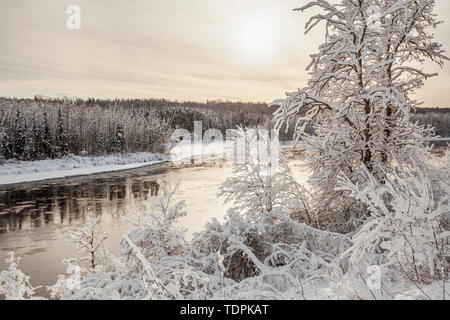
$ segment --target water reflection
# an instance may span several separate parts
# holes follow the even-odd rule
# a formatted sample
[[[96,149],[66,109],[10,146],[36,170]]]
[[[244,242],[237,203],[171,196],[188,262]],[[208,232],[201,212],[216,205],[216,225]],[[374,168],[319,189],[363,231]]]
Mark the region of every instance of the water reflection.
[[[131,179],[127,177],[112,177],[110,178],[100,178],[88,181],[81,180],[70,184],[51,183],[32,187],[25,186],[18,189],[8,189],[0,190],[0,234],[26,229],[41,228],[49,224],[69,225],[80,222],[85,212],[92,212],[98,215],[105,213],[123,213],[128,200],[132,199],[136,200],[145,201],[159,193],[159,186],[156,180]]]
[[[123,235],[131,228],[122,218],[137,209],[144,210],[150,197],[158,195],[160,191],[157,181],[161,180],[171,188],[180,183],[174,201],[185,200],[188,214],[180,220],[180,225],[187,229],[187,239],[191,238],[193,233],[202,230],[204,225],[212,218],[222,219],[227,209],[222,200],[217,198],[218,189],[232,171],[230,167],[217,165],[185,168],[176,168],[169,164],[162,166],[137,169],[123,172],[42,182],[0,187],[0,272],[8,267],[5,260],[8,251],[14,251],[21,257],[20,268],[31,277],[31,285],[54,285],[58,275],[66,272],[61,260],[76,256],[76,248],[66,241],[66,228],[76,229],[82,226],[88,213],[94,213],[101,216],[100,228],[109,231],[110,235],[106,242],[107,248],[114,254],[118,254],[118,244]],[[308,174],[302,167],[301,162],[292,162],[295,176],[299,182],[304,182]],[[47,295],[46,289],[41,289],[38,294]]]
[[[161,180],[170,188],[180,184],[174,200],[186,200],[188,216],[182,218],[179,224],[188,229],[187,239],[191,237],[193,233],[201,230],[206,222],[214,217],[222,218],[227,210],[217,195],[219,186],[227,177],[231,171],[229,167],[211,166],[184,168],[175,168],[169,164],[159,167],[142,168],[123,172],[42,182],[0,187],[0,270],[4,270],[8,267],[5,260],[8,251],[15,251],[22,259],[20,265],[22,270],[31,276],[32,285],[51,285],[55,283],[57,275],[66,273],[61,260],[76,256],[76,249],[66,241],[66,228],[76,229],[82,226],[88,213],[93,213],[101,216],[100,228],[111,232],[106,244],[112,254],[118,254],[118,244],[123,235],[131,227],[121,219],[134,210],[144,210],[147,206],[150,197],[158,195],[160,188],[157,181]],[[45,294],[45,289],[38,293]]]

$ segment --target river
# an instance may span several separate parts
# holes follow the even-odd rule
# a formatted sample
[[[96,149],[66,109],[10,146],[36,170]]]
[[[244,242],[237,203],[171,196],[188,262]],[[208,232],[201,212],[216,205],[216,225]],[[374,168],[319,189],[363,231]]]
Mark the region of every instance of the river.
[[[131,226],[123,221],[124,217],[137,209],[144,210],[149,198],[158,194],[159,188],[157,181],[162,181],[171,188],[180,183],[174,200],[185,200],[188,214],[180,220],[180,225],[187,229],[186,239],[190,239],[195,232],[201,231],[207,221],[213,218],[223,219],[228,206],[223,203],[223,199],[218,198],[219,187],[231,173],[232,169],[226,165],[205,165],[179,168],[171,164],[165,164],[119,172],[5,186],[0,186],[0,271],[9,267],[5,260],[8,252],[13,251],[21,258],[20,269],[30,276],[32,286],[55,284],[58,274],[65,274],[66,268],[61,260],[76,256],[76,249],[67,239],[67,228],[74,230],[83,226],[86,215],[90,213],[101,215],[100,230],[108,230],[110,234],[105,244],[112,254],[119,254],[118,244],[123,235]],[[299,182],[304,182],[306,175],[300,163],[293,163],[294,172]],[[45,295],[46,290],[41,289],[38,293]]]

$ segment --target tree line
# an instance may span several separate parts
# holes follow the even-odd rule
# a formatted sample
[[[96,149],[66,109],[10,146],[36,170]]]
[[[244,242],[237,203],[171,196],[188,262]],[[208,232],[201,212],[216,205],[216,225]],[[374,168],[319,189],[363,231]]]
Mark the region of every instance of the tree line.
[[[37,97],[33,99],[20,99],[0,98],[0,157],[5,159],[36,160],[62,157],[69,154],[80,155],[104,155],[128,152],[162,152],[174,129],[182,128],[192,132],[195,121],[202,121],[204,130],[214,128],[223,131],[238,126],[251,127],[263,124],[270,124],[271,116],[269,108],[262,104],[236,103],[215,101],[206,103],[182,102],[152,99],[141,100],[55,99]]]
[[[69,154],[82,155],[104,155],[128,152],[162,152],[166,143],[174,129],[182,128],[192,132],[195,121],[202,121],[204,130],[212,128],[218,129],[225,133],[226,129],[233,129],[237,127],[251,127],[262,126],[269,128],[272,124],[274,109],[261,102],[257,103],[218,101],[209,101],[205,103],[172,101],[161,99],[124,99],[116,100],[86,99],[49,99],[38,97],[31,99],[0,98],[0,157],[5,159],[36,160],[62,157]],[[450,137],[450,108],[420,108],[411,116],[414,121],[434,127],[438,136]],[[296,118],[290,121],[289,130],[285,132],[285,125],[280,131],[280,140],[292,140]]]

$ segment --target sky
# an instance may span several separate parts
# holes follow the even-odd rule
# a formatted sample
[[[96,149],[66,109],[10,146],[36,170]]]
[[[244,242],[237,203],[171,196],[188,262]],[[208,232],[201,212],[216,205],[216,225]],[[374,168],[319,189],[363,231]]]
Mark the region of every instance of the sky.
[[[323,31],[320,27],[308,35],[304,35],[304,26],[311,12],[299,13],[291,10],[305,4],[309,0],[0,0],[0,96],[32,97],[39,95],[52,97],[145,98],[162,98],[181,100],[202,101],[220,99],[224,100],[269,102],[306,85],[308,74],[305,69],[310,58],[324,38]],[[450,107],[450,62],[443,68],[426,65],[426,71],[439,72],[440,76],[430,80],[416,95],[427,106]],[[438,6],[436,11],[444,22],[435,32],[436,39],[450,51],[450,0],[437,0]],[[70,5],[77,5],[81,11],[81,29],[69,30],[66,25],[69,15],[66,11]]]

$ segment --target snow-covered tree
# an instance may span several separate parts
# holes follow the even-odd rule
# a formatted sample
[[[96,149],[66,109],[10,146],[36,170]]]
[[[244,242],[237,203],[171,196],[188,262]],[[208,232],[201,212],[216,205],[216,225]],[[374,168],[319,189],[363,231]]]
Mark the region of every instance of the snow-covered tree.
[[[59,108],[58,111],[57,125],[55,139],[55,145],[57,156],[61,157],[67,155],[68,151],[68,142],[67,135],[64,122],[62,116],[61,108]]]
[[[9,133],[5,130],[5,131],[0,132],[1,138],[1,151],[2,155],[5,159],[9,159],[13,158],[14,154],[13,150],[13,146],[11,142],[11,137]]]
[[[112,151],[117,153],[122,152],[125,150],[125,139],[123,127],[122,125],[118,125],[117,127],[112,134],[111,143],[111,149]]]
[[[52,158],[54,157],[54,147],[52,143],[52,136],[50,131],[50,127],[47,112],[44,108],[44,112],[42,114],[41,129],[40,127],[41,134],[39,144],[39,148],[45,156],[45,157]]]
[[[89,214],[86,223],[84,227],[79,230],[68,230],[69,234],[68,240],[73,243],[78,249],[79,257],[66,260],[66,263],[78,264],[87,262],[89,266],[90,270],[94,270],[99,263],[99,254],[102,247],[103,243],[107,238],[110,233],[106,232],[102,236],[98,237],[97,234],[99,223],[101,216],[94,217],[93,214]]]
[[[335,191],[338,175],[342,172],[353,181],[358,181],[365,167],[382,184],[386,178],[386,174],[393,171],[393,163],[410,164],[419,169],[423,164],[423,158],[427,155],[426,138],[433,134],[430,130],[410,122],[409,112],[419,104],[410,97],[412,93],[423,85],[425,79],[436,75],[420,70],[417,66],[429,59],[441,66],[447,58],[441,45],[434,41],[430,30],[440,24],[434,12],[435,0],[341,0],[334,4],[324,0],[312,1],[297,10],[318,9],[323,11],[312,16],[306,25],[306,33],[323,21],[325,25],[325,40],[320,46],[318,52],[312,55],[312,61],[308,67],[311,77],[306,88],[288,94],[286,99],[273,101],[279,108],[275,115],[277,128],[297,117],[295,136],[299,148],[305,151],[308,163],[314,171],[311,181],[317,199],[315,207],[330,219],[338,212],[338,220],[359,220],[351,226],[340,231],[352,231],[366,216],[367,211],[349,200],[342,191]],[[312,123],[314,130],[313,134],[306,133],[305,129]]]
[[[21,111],[17,109],[16,114],[14,121],[14,133],[12,141],[13,153],[14,157],[21,160],[24,156],[26,151],[26,143],[27,141],[26,136],[27,132],[26,127],[26,121]]]

